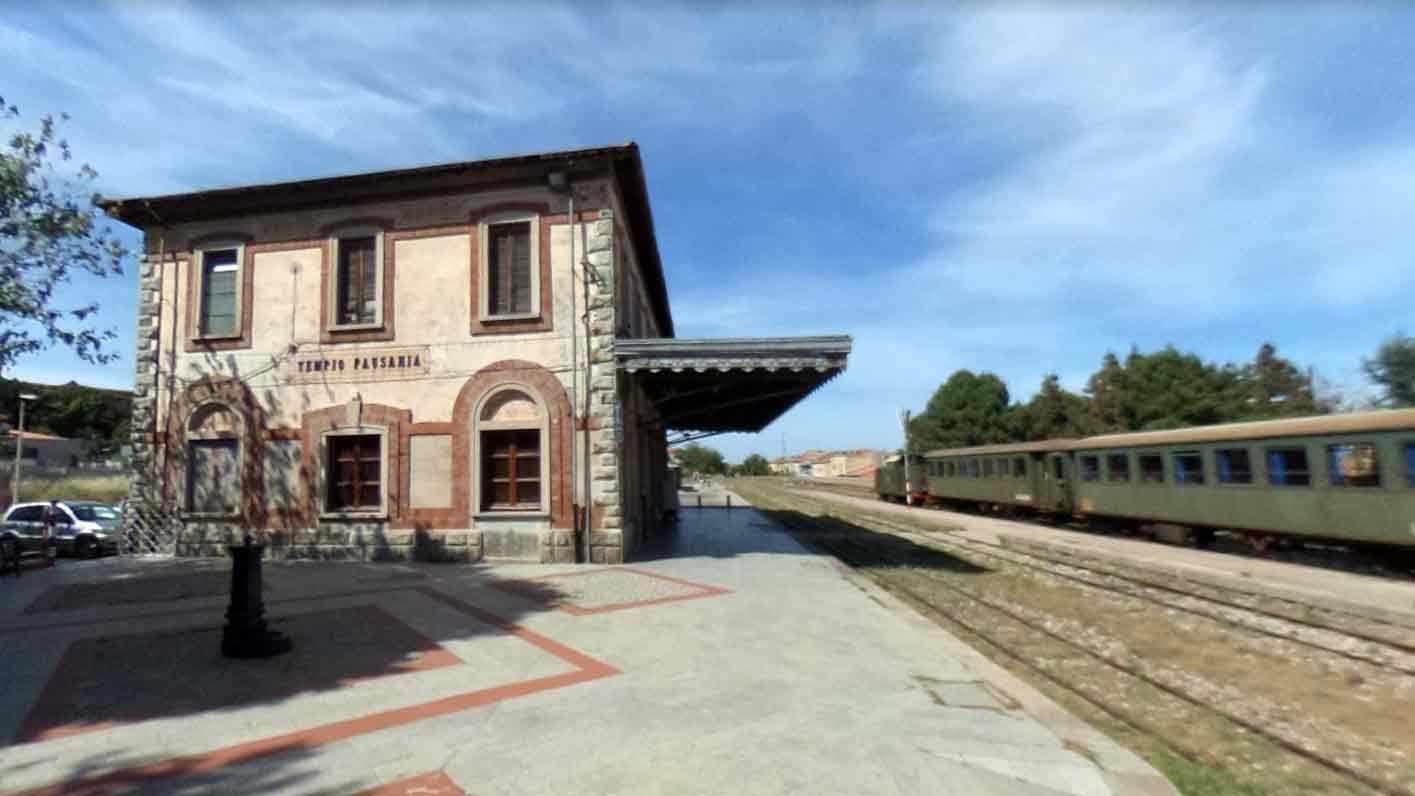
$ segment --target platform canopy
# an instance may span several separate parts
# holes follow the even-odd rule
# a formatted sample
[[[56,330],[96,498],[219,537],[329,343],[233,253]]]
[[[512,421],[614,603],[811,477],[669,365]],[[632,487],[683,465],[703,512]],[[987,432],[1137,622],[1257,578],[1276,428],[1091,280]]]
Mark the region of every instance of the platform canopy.
[[[845,369],[852,339],[844,335],[804,337],[616,340],[615,347],[619,370],[631,375],[653,401],[668,430],[678,434],[674,444],[722,432],[759,432],[805,397]]]

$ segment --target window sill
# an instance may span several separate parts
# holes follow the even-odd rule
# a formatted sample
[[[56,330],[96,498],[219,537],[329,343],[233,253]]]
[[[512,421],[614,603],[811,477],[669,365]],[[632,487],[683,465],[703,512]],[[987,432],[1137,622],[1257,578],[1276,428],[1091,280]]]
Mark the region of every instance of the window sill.
[[[337,334],[343,332],[382,331],[386,328],[383,322],[376,322],[375,323],[331,325],[327,327],[327,331],[332,334]]]
[[[541,314],[538,310],[534,312],[500,315],[483,315],[479,317],[479,321],[483,323],[492,323],[518,321],[541,320]]]
[[[386,511],[378,510],[379,511],[331,512],[323,512],[318,515],[319,521],[356,521],[379,520],[388,520],[388,515]]]
[[[474,519],[548,519],[551,514],[547,511],[539,508],[528,510],[499,510],[481,511],[474,513]]]
[[[231,334],[217,334],[197,335],[190,338],[192,343],[231,341],[238,341],[243,339],[243,335],[238,333]]]

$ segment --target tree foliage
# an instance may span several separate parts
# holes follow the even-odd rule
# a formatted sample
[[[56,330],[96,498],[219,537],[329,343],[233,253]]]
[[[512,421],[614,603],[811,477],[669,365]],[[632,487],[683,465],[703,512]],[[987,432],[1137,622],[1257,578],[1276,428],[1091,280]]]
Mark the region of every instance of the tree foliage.
[[[1382,389],[1381,404],[1393,407],[1415,407],[1415,338],[1398,333],[1384,340],[1373,358],[1363,360],[1363,368],[1369,378]]]
[[[1027,440],[1076,438],[1085,434],[1089,419],[1086,398],[1063,389],[1056,373],[1049,373],[1044,378],[1039,390],[1025,406],[1019,407],[1020,422]]]
[[[734,468],[735,474],[749,476],[761,476],[770,474],[770,463],[765,457],[759,454],[753,453],[745,458],[741,464]]]
[[[27,430],[86,440],[97,444],[98,450],[111,449],[128,442],[132,395],[126,391],[94,388],[72,382],[62,385],[44,385],[0,378],[0,410],[14,422],[19,393],[32,393],[38,397],[26,406],[25,426]]]
[[[726,474],[727,466],[724,458],[721,453],[714,449],[694,443],[690,443],[678,450],[678,461],[683,472],[690,473],[699,473],[707,475],[716,474]]]
[[[1275,346],[1264,342],[1251,361],[1240,365],[1211,363],[1171,346],[1147,354],[1134,349],[1123,359],[1108,351],[1080,395],[1066,390],[1055,373],[1046,374],[1036,394],[1026,404],[1010,404],[1006,386],[995,374],[958,370],[933,395],[924,411],[910,424],[911,442],[916,451],[1002,442],[1076,437],[1104,433],[1166,429],[1238,421],[1318,414],[1332,410],[1332,402],[1315,397],[1311,377],[1291,361],[1279,355]],[[1415,341],[1410,341],[1409,356],[1409,373],[1415,374]]]
[[[61,307],[56,292],[77,272],[102,277],[121,274],[126,248],[109,233],[96,193],[86,192],[98,175],[87,163],[65,176],[55,165],[68,163],[72,156],[68,143],[58,136],[55,118],[47,115],[40,120],[38,132],[17,132],[0,152],[0,370],[10,366],[19,358],[57,343],[70,348],[86,362],[107,363],[118,355],[103,346],[117,337],[114,331],[97,329],[93,323],[99,302]],[[0,100],[0,119],[18,119],[19,109]]]
[[[1000,442],[1015,438],[1016,429],[1015,415],[1010,411],[1008,390],[1004,382],[995,374],[987,372],[976,374],[968,370],[958,370],[934,392],[923,412],[913,418],[908,426],[911,452],[919,453],[935,448],[968,446]]]

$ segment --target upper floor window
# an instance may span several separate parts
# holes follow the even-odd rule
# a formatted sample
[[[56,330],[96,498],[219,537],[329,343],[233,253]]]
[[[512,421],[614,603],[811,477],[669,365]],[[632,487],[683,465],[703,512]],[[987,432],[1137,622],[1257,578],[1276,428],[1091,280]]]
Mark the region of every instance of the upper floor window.
[[[1379,487],[1380,483],[1378,458],[1375,445],[1367,443],[1330,445],[1327,447],[1330,478],[1331,484],[1335,486],[1368,487]]]
[[[479,315],[484,320],[531,318],[540,314],[539,218],[534,215],[481,222],[481,270],[479,277],[481,283]]]
[[[240,263],[241,247],[203,249],[198,252],[200,281],[198,300],[198,334],[202,337],[233,337],[240,334],[239,319],[240,299]]]
[[[332,245],[334,257],[332,327],[363,327],[376,326],[382,323],[382,277],[381,236],[376,234],[353,234],[334,238]]]

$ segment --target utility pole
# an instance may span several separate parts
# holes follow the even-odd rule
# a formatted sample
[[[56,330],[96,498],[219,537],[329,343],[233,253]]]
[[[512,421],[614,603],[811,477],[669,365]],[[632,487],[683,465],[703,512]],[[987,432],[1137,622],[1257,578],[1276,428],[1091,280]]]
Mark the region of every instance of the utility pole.
[[[38,396],[31,394],[19,394],[18,421],[15,444],[15,459],[12,479],[11,505],[19,504],[20,500],[21,460],[23,448],[24,419],[25,405],[28,401],[36,400]]]
[[[904,462],[904,472],[906,499],[906,505],[912,506],[912,489],[910,467],[910,459],[908,426],[911,412],[907,409],[901,409],[899,413],[899,419],[904,438],[903,458]]]

